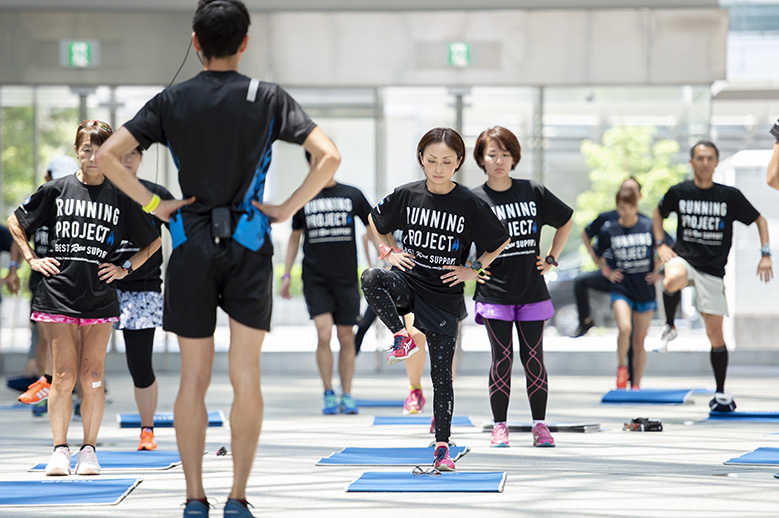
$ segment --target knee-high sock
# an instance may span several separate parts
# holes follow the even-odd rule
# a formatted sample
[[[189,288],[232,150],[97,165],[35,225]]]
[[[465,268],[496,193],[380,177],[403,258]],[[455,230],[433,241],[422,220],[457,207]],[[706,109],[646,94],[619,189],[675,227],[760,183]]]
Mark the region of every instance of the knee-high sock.
[[[663,289],[662,294],[663,301],[666,319],[666,323],[669,325],[674,326],[674,322],[676,313],[681,300],[681,290],[670,294]]]
[[[487,330],[492,352],[492,360],[489,375],[489,397],[494,423],[506,422],[511,390],[511,377],[513,361],[512,322],[490,319],[484,319]]]
[[[728,351],[725,345],[719,348],[712,348],[710,352],[710,359],[714,374],[716,385],[716,392],[720,393],[724,392],[724,388],[728,364]]]
[[[543,359],[543,337],[544,321],[524,321],[516,323],[520,342],[520,357],[524,367],[526,378],[526,387],[533,420],[537,421],[545,419],[548,396],[548,378]]]

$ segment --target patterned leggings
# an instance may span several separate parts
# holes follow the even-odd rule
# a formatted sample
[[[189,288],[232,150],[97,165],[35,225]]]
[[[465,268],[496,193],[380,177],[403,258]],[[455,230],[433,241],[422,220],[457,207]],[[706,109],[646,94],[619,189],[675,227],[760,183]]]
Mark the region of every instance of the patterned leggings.
[[[520,357],[525,371],[527,392],[533,420],[545,420],[548,392],[548,379],[543,360],[543,321],[521,321],[513,322],[491,319],[484,319],[492,350],[492,361],[489,376],[489,396],[494,422],[506,422],[511,389],[511,376],[513,360],[513,325],[515,323],[520,341]]]
[[[437,442],[448,442],[451,430],[454,394],[452,380],[452,364],[457,336],[450,336],[422,329],[425,335],[431,363],[431,376],[434,392],[433,406],[435,423],[435,437]],[[402,330],[404,325],[397,308],[411,309],[412,294],[409,287],[402,278],[400,273],[379,268],[372,268],[362,273],[362,287],[366,300],[371,308],[393,334]]]

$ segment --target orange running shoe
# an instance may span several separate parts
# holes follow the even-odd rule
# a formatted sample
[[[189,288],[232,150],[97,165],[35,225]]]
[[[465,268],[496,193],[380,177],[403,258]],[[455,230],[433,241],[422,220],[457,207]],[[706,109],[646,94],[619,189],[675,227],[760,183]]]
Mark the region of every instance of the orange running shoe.
[[[629,377],[629,373],[627,367],[620,366],[617,371],[617,375],[616,388],[619,389],[626,389]]]
[[[151,451],[156,450],[157,446],[155,439],[153,430],[150,428],[142,428],[141,432],[140,441],[138,448],[138,451]]]
[[[27,391],[22,394],[18,397],[18,401],[24,404],[35,404],[48,399],[51,386],[47,381],[45,376],[41,376],[40,378],[28,387]]]

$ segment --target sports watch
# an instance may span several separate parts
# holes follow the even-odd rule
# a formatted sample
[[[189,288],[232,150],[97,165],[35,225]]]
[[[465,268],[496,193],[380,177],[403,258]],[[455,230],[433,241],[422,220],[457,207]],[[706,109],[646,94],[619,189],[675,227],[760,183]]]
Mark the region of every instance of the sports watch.
[[[472,269],[477,272],[478,276],[483,278],[486,277],[486,273],[483,269],[482,263],[480,261],[476,260],[471,263],[471,269]]]
[[[761,247],[760,252],[761,250],[761,256],[765,256],[769,257],[771,256],[770,245],[766,244]]]
[[[122,263],[121,268],[125,270],[128,276],[132,274],[134,270],[133,269],[131,261],[128,259]]]
[[[545,259],[545,261],[546,263],[554,266],[558,266],[558,264],[555,258],[551,255],[547,255]]]

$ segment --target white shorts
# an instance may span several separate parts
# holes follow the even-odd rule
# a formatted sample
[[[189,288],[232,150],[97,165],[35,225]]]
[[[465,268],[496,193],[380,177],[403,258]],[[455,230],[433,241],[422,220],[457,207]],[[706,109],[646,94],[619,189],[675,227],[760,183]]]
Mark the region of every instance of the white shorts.
[[[696,288],[695,306],[699,312],[709,314],[721,316],[728,316],[728,311],[727,302],[725,294],[725,287],[723,278],[702,272],[696,269],[680,256],[676,256],[666,264],[680,264],[686,268],[688,280],[688,285]]]

